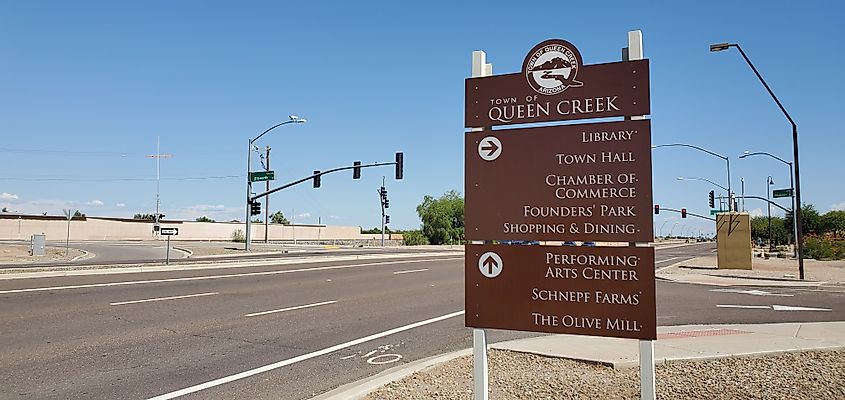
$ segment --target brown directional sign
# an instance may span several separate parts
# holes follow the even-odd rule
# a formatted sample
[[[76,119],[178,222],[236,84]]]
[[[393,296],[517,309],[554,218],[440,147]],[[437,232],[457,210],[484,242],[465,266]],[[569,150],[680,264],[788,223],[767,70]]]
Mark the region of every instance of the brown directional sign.
[[[587,335],[656,340],[656,323],[654,249],[650,247],[603,247],[499,245],[467,245],[465,260],[465,324],[469,327]]]
[[[465,134],[465,237],[470,240],[507,240],[648,242],[652,240],[653,223],[652,216],[650,120],[634,120],[614,122],[472,132]]]
[[[649,60],[641,60],[589,65],[583,65],[577,48],[567,41],[555,39],[543,42],[534,47],[525,58],[522,71],[518,73],[472,78],[468,78],[465,83],[465,127],[482,127],[566,120],[641,115],[650,114],[649,71]]]

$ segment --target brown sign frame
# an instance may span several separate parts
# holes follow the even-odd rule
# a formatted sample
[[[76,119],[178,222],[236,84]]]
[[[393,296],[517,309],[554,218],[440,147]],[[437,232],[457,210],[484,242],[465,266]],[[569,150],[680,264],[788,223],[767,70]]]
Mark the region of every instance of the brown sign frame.
[[[552,39],[536,45],[524,59],[522,72],[481,77],[467,78],[465,82],[465,127],[483,127],[569,120],[641,115],[650,115],[650,68],[648,59],[587,65],[581,65],[581,57],[576,47],[564,40]],[[562,81],[556,89],[539,90],[532,74],[543,74],[531,68],[544,57],[541,53],[552,49],[558,57],[552,59],[563,64],[569,74],[565,79],[558,75],[552,75]],[[562,71],[565,69],[540,70],[543,71]]]
[[[602,247],[565,246],[488,245],[466,245],[465,268],[465,323],[467,327],[600,336],[656,340],[655,256],[653,247]],[[479,261],[490,252],[495,253],[501,262],[499,274],[491,278],[483,275]],[[549,318],[546,324],[537,324],[537,314],[557,319],[555,323]],[[577,264],[586,260],[594,261],[591,265]],[[636,266],[632,267],[632,258],[636,258]],[[601,263],[618,265],[596,265]]]

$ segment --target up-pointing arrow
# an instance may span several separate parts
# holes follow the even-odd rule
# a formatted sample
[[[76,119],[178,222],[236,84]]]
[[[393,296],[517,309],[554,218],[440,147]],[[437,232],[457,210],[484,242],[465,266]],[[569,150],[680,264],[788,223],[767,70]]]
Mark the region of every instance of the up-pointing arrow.
[[[488,269],[488,274],[493,276],[494,272],[494,268],[498,268],[498,263],[492,256],[488,256],[483,262],[483,266],[487,267]]]

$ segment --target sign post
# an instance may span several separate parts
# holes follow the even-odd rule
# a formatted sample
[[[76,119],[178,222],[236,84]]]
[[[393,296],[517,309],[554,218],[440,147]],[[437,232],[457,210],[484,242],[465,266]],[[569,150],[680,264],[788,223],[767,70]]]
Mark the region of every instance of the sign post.
[[[473,77],[466,80],[465,141],[465,236],[467,240],[465,260],[465,325],[474,329],[474,400],[488,399],[485,328],[640,339],[641,393],[643,399],[655,399],[653,343],[657,336],[654,248],[636,245],[653,241],[651,139],[651,123],[643,116],[650,113],[649,62],[642,58],[641,32],[629,32],[625,61],[584,66],[578,49],[567,41],[554,39],[541,42],[527,54],[520,73],[492,76],[483,52],[473,52]],[[561,125],[508,129],[507,125],[610,117],[625,117],[611,122]],[[542,241],[541,246],[497,244],[493,241]],[[563,242],[601,242],[592,246],[554,246]]]
[[[166,247],[166,265],[169,265],[170,242],[171,236],[178,235],[178,228],[171,228],[160,228],[160,235],[167,236]]]

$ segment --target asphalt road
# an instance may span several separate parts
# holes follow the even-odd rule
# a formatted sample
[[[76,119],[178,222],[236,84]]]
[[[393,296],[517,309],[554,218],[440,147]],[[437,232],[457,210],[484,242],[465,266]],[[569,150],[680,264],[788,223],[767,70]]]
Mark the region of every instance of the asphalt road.
[[[209,382],[202,390],[184,394],[184,398],[207,399],[305,399],[403,363],[471,346],[471,331],[462,325],[463,283],[462,256],[406,260],[357,261],[133,274],[117,274],[0,281],[0,377],[0,398],[75,399],[144,399],[166,394],[179,395],[181,390]],[[659,324],[666,325],[697,323],[844,320],[843,294],[759,288],[760,292],[791,295],[781,296],[713,291],[713,287],[657,282]],[[712,244],[657,250],[657,268],[712,251]],[[721,308],[717,305],[761,305],[768,304],[832,308],[824,312]],[[490,331],[489,340],[493,342],[534,335],[529,333]]]

